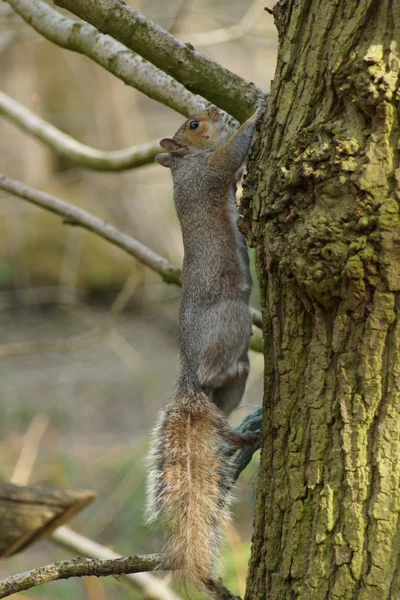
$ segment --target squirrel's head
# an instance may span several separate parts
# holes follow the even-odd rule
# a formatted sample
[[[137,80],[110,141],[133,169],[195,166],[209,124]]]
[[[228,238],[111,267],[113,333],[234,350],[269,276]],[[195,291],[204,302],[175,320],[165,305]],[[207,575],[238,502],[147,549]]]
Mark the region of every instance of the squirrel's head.
[[[170,168],[172,155],[182,157],[189,154],[194,154],[204,150],[219,146],[225,142],[227,138],[227,127],[219,110],[216,106],[212,106],[197,115],[190,118],[178,129],[173,138],[163,138],[160,142],[160,146],[168,153],[163,153],[156,156],[155,161],[164,166]]]

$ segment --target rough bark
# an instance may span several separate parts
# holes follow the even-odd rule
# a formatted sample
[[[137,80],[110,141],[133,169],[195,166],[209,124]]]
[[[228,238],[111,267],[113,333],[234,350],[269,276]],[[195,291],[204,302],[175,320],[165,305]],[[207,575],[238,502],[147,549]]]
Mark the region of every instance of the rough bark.
[[[6,483],[0,483],[0,521],[1,525],[0,546],[0,558],[4,558],[22,550],[44,536],[52,532],[55,528],[69,520],[95,498],[95,493],[88,491],[82,491],[60,490],[53,487],[36,485],[24,487]]]
[[[284,600],[398,600],[400,594],[400,240],[398,148],[400,9],[398,0],[334,0],[283,0],[273,9],[280,39],[277,69],[263,129],[247,179],[243,226],[256,248],[265,324],[265,364],[264,433],[252,553],[246,599]]]

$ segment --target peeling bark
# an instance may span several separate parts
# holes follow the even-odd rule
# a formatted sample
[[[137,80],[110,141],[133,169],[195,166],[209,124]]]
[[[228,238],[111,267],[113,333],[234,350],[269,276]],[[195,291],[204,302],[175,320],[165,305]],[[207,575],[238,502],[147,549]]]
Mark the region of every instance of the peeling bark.
[[[394,0],[339,0],[323,3],[318,0],[282,0],[273,10],[280,38],[277,72],[271,92],[266,121],[246,180],[243,227],[256,249],[265,325],[265,366],[264,435],[253,543],[246,598],[276,600],[397,600],[400,596],[400,336],[399,91],[400,3]]]

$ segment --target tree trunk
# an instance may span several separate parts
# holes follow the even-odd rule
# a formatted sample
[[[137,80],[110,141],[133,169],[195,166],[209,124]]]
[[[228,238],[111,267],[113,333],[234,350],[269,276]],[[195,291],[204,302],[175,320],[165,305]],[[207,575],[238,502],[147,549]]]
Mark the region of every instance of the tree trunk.
[[[246,183],[243,227],[256,249],[265,323],[265,368],[264,429],[252,554],[246,600],[340,600],[400,600],[400,309],[399,126],[399,86],[400,0],[281,0],[273,11],[280,38],[278,62],[266,118]]]

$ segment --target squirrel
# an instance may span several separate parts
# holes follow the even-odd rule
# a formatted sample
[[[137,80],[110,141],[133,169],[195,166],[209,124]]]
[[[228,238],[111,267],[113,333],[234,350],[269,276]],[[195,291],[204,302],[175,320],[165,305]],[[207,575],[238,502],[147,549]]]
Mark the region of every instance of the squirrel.
[[[249,370],[248,346],[253,327],[248,304],[252,285],[246,241],[237,228],[236,187],[239,172],[248,155],[256,126],[264,111],[262,104],[255,114],[242,125],[230,139],[221,112],[214,106],[185,121],[172,138],[163,138],[159,144],[166,152],[155,156],[158,163],[171,169],[174,188],[174,201],[183,236],[184,254],[179,327],[180,365],[175,397],[160,414],[153,432],[149,463],[147,520],[150,524],[161,518],[167,533],[166,568],[173,570],[185,587],[191,582],[196,588],[210,593],[209,582],[214,569],[214,556],[221,543],[221,530],[229,519],[228,503],[231,478],[228,461],[221,451],[221,441],[239,447],[255,442],[254,434],[237,434],[225,419],[240,404]]]

